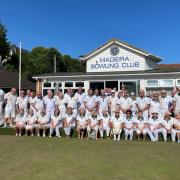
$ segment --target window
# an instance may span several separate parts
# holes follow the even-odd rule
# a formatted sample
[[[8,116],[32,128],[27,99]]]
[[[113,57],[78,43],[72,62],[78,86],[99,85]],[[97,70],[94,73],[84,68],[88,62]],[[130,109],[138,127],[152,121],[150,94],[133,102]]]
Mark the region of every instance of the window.
[[[65,87],[73,87],[73,82],[65,82]]]
[[[54,87],[56,87],[56,85],[59,85],[59,87],[62,87],[62,84],[59,82],[55,83],[54,82]]]
[[[75,87],[80,87],[78,86],[84,87],[84,82],[76,82],[75,85]]]
[[[51,83],[44,83],[44,87],[51,87]]]
[[[176,81],[176,85],[179,86],[180,86],[180,79],[177,79]]]
[[[158,80],[147,80],[147,87],[157,87],[158,85]]]
[[[163,80],[160,80],[160,86],[163,87],[173,87],[174,85],[174,81],[172,80],[167,79]]]

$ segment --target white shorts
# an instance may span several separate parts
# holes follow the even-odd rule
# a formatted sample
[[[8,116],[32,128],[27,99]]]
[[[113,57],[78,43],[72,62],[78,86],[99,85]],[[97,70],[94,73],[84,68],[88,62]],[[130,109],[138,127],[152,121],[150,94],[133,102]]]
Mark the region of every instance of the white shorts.
[[[33,124],[31,125],[26,125],[26,130],[37,128],[37,124]]]
[[[5,110],[5,118],[15,118],[15,107],[6,107]]]
[[[45,124],[43,125],[38,125],[39,129],[43,129],[44,127],[48,129],[49,127],[50,129],[50,124]]]

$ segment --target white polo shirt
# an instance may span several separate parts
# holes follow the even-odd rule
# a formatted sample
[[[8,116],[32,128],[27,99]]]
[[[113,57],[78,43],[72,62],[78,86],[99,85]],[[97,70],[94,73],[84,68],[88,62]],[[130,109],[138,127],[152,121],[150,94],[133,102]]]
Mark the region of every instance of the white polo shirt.
[[[72,96],[66,96],[65,101],[67,103],[67,107],[72,107],[72,109],[73,109],[77,108],[77,104],[78,100],[76,96],[70,97]]]
[[[142,129],[147,122],[147,121],[144,117],[138,118],[140,117],[136,117],[135,119],[134,117],[134,123],[137,124],[138,124],[138,126]]]
[[[32,114],[31,116],[30,113],[27,117],[27,121],[28,125],[31,125],[36,123],[37,122],[37,118],[36,114]]]
[[[39,98],[36,96],[33,101],[33,103],[35,107],[38,111],[43,111],[45,107],[44,106],[44,99],[43,98]]]
[[[134,118],[132,117],[129,118],[125,117],[124,119],[124,123],[126,127],[127,128],[131,128],[134,124]]]
[[[13,107],[14,108],[16,103],[17,97],[18,96],[14,95],[10,92],[9,92],[5,94],[4,98],[6,101],[6,107],[9,108],[9,107],[12,108]]]
[[[126,97],[121,97],[117,102],[118,105],[122,105],[120,106],[124,109],[130,109],[133,104],[132,105],[132,101],[130,97],[124,98]]]
[[[103,109],[108,110],[109,98],[106,96],[100,96],[99,99],[99,109],[103,110],[105,110]]]
[[[92,108],[96,105],[94,104],[98,102],[98,101],[96,97],[94,96],[89,96],[87,95],[84,100],[85,103],[87,103],[87,107],[90,108]]]
[[[57,125],[62,121],[62,115],[61,114],[57,116],[56,115],[52,115],[51,118],[51,122],[52,122]]]
[[[28,105],[29,101],[27,97],[27,96],[22,97],[21,96],[17,97],[16,104],[16,106],[17,104],[19,109],[25,109],[23,110],[27,112],[28,108]]]
[[[136,102],[136,103],[139,107],[141,109],[145,108],[146,106],[150,104],[150,99],[146,97],[140,98],[142,97],[137,97]]]
[[[88,120],[90,120],[91,127],[92,126],[96,124],[100,121],[100,117],[97,115],[95,116],[91,115],[88,117]]]
[[[171,129],[172,125],[173,127],[174,122],[174,118],[171,117],[169,120],[164,120],[166,119],[162,120],[163,125],[168,129]]]
[[[175,112],[180,112],[180,95],[177,94],[179,93],[176,93],[173,99],[173,101],[177,102],[176,103]]]
[[[48,115],[47,114],[43,116],[40,114],[38,116],[38,120],[40,123],[41,124],[49,124],[50,123],[50,119]]]
[[[15,123],[16,122],[20,125],[25,125],[26,121],[26,117],[28,116],[24,115],[20,115],[18,114],[15,119]]]
[[[164,111],[164,112],[168,111],[169,107],[169,106],[172,102],[172,97],[167,95],[168,96],[162,97],[160,97],[160,109]]]
[[[123,120],[121,116],[119,115],[118,117],[114,116],[111,117],[111,122],[112,122],[114,126],[119,126],[123,124]]]
[[[79,123],[82,127],[83,126],[87,123],[88,117],[85,115],[81,115],[79,113],[76,119]]]
[[[51,98],[46,95],[44,98],[44,102],[46,106],[46,111],[49,112],[53,113],[55,108],[55,101],[54,97],[51,97]]]
[[[150,112],[154,112],[155,111],[160,112],[160,103],[158,99],[157,101],[152,99],[151,98],[150,105]]]
[[[75,96],[77,99],[77,103],[81,103],[79,104],[82,105],[86,96],[84,92],[80,94],[80,93],[77,92],[76,91]]]
[[[150,128],[154,128],[160,125],[161,124],[163,124],[162,119],[159,118],[159,117],[156,119],[152,119],[154,118],[150,117],[147,123],[150,125]]]
[[[109,124],[111,120],[110,116],[108,114],[105,116],[103,115],[99,118],[102,120],[104,128],[105,127],[109,126]]]
[[[112,96],[108,99],[111,99],[109,101],[110,103],[111,111],[115,111],[117,106],[117,97],[116,96]]]

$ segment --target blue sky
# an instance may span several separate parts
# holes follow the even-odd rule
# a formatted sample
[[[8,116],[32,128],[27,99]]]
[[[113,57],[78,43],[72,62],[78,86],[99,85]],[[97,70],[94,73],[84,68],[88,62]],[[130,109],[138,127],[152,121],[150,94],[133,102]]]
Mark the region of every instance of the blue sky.
[[[63,54],[68,54],[74,57],[85,54],[97,48],[112,38],[117,38],[137,47],[141,48],[150,52],[163,58],[163,63],[180,63],[180,0],[12,0],[0,0],[0,20],[4,23],[8,30],[8,40],[17,45],[21,40],[23,48],[30,50],[34,47],[41,45],[47,47],[55,47]]]

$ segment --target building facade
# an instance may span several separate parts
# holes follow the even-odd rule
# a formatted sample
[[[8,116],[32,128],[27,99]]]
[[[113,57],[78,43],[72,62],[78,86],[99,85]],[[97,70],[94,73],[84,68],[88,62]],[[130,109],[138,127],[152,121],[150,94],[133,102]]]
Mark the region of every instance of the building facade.
[[[33,77],[37,81],[36,86],[36,91],[42,91],[44,95],[48,89],[61,89],[63,93],[69,88],[76,90],[80,86],[82,86],[85,92],[90,88],[96,88],[100,89],[105,88],[115,88],[120,91],[122,85],[125,85],[128,90],[132,92],[138,93],[139,89],[143,89],[147,92],[151,92],[158,91],[163,88],[170,92],[171,91],[180,85],[180,64],[159,64],[162,59],[150,53],[121,41],[113,39],[108,42],[80,59],[82,61],[86,63],[86,72],[51,73],[45,74],[37,75]]]

